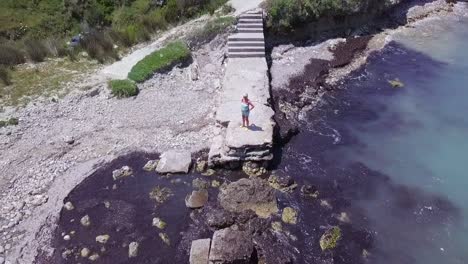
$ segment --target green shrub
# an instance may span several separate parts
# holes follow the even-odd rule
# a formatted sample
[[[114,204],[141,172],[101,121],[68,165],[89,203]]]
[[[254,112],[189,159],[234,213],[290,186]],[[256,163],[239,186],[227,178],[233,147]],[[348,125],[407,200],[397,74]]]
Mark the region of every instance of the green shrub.
[[[11,84],[11,79],[8,68],[6,66],[0,65],[0,80],[7,86]]]
[[[24,42],[25,46],[25,49],[31,61],[36,62],[43,62],[45,59],[49,54],[49,52],[47,48],[42,41],[35,39],[29,39]]]
[[[229,14],[235,11],[235,10],[231,4],[227,4],[223,5],[221,10],[222,14]]]
[[[175,66],[176,64],[181,63],[186,61],[190,58],[191,54],[189,49],[185,43],[178,41],[169,44],[165,47],[147,56],[133,67],[128,75],[128,78],[137,82],[142,82],[150,78],[154,73],[163,71],[168,70]]]
[[[113,95],[119,97],[119,98],[126,97],[136,96],[138,94],[138,90],[137,86],[133,81],[129,80],[111,80],[109,83],[110,88]]]
[[[163,13],[163,9],[156,9],[155,11],[151,12],[147,15],[145,15],[142,19],[142,23],[148,30],[152,31],[163,30],[167,29],[168,25],[168,23],[165,18],[165,14]]]
[[[0,44],[0,65],[12,66],[24,63],[26,61],[23,52],[16,48],[8,45],[4,45]]]
[[[113,45],[112,40],[105,32],[100,31],[96,31],[90,33],[86,35],[80,43],[81,47],[87,52],[90,57],[97,60],[102,63],[107,59],[111,58],[118,59],[118,57]]]
[[[0,128],[2,127],[11,126],[15,126],[19,124],[19,120],[16,118],[11,118],[5,121],[6,120],[0,120]]]

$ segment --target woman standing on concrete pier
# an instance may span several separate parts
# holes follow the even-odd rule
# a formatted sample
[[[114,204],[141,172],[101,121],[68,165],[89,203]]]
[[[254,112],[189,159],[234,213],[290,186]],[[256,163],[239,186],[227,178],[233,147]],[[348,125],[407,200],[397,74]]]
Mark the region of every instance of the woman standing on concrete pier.
[[[254,106],[248,98],[248,94],[246,93],[241,100],[241,104],[242,120],[242,126],[240,127],[248,128],[249,126],[249,117],[250,111],[254,109],[255,106]]]

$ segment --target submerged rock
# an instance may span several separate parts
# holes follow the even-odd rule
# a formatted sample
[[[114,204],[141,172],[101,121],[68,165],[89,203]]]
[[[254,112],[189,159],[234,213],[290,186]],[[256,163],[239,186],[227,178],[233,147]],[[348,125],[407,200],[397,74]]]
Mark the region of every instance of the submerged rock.
[[[159,229],[164,229],[166,226],[167,225],[166,222],[165,222],[159,218],[153,218],[152,224],[153,226],[158,228]]]
[[[112,174],[114,181],[116,181],[123,178],[131,176],[133,174],[133,170],[128,166],[124,166],[120,169],[114,170]]]
[[[80,252],[81,257],[86,258],[88,257],[91,252],[90,251],[88,248],[83,248]]]
[[[99,259],[99,255],[96,253],[92,255],[88,258],[90,261],[95,261]]]
[[[319,192],[316,186],[307,184],[301,187],[301,194],[305,197],[318,198],[319,194]]]
[[[70,202],[68,202],[64,204],[64,208],[68,211],[70,211],[74,210],[74,205]]]
[[[197,189],[208,189],[210,185],[210,183],[209,182],[202,179],[197,178],[192,181],[192,186]]]
[[[231,228],[225,228],[227,229],[218,230],[214,233],[209,257],[210,263],[215,263],[224,264],[233,263],[246,264],[251,263],[253,256],[254,252],[254,248],[251,236],[248,232],[244,231],[235,230]]]
[[[252,177],[257,177],[262,175],[266,173],[267,171],[266,169],[259,164],[254,162],[249,162],[251,161],[243,163],[242,170],[248,175]]]
[[[89,227],[91,225],[91,221],[89,216],[87,215],[86,215],[82,217],[80,221],[81,225],[87,227]]]
[[[203,160],[201,160],[197,162],[196,169],[197,172],[202,173],[206,171],[208,165],[207,161]]]
[[[170,246],[170,241],[169,236],[165,233],[159,233],[159,236],[164,243],[169,246]]]
[[[211,227],[218,228],[218,229],[225,228],[231,226],[235,223],[235,219],[233,213],[230,212],[222,209],[213,209],[208,212],[206,216],[206,220],[207,224]]]
[[[96,242],[103,244],[105,244],[109,241],[110,237],[110,236],[106,234],[104,235],[100,235],[96,237]]]
[[[213,176],[216,172],[216,171],[212,169],[208,169],[206,172],[202,173],[202,175],[207,176]]]
[[[176,173],[188,173],[190,166],[192,162],[190,152],[169,151],[162,154],[159,162],[157,166],[156,171],[163,174],[171,173],[175,174]]]
[[[138,252],[139,244],[138,242],[132,242],[129,244],[129,248],[128,253],[129,258],[133,258],[138,256]]]
[[[221,184],[219,181],[215,180],[214,179],[211,183],[211,186],[214,188],[218,188],[222,185]]]
[[[194,191],[185,198],[185,203],[188,208],[195,209],[203,207],[207,202],[208,200],[208,192],[205,190],[201,190],[199,191]]]
[[[297,185],[294,181],[290,176],[283,176],[271,175],[268,180],[270,186],[273,188],[283,192],[290,192],[294,190],[297,186]]]
[[[266,181],[258,178],[252,178],[248,179],[241,179],[228,185],[224,188],[221,188],[218,198],[222,207],[231,212],[241,212],[249,210],[253,210],[258,216],[265,218],[269,217],[270,215],[278,212],[275,190],[269,186]]]
[[[388,80],[388,83],[394,88],[402,88],[404,87],[404,83],[402,82],[397,78],[393,80]]]
[[[200,239],[192,241],[190,252],[190,256],[189,260],[190,264],[207,264],[209,260],[209,254],[211,243],[211,239],[207,238],[209,239]]]
[[[146,171],[150,172],[155,170],[157,166],[159,161],[157,160],[150,160],[144,165],[143,169]]]
[[[282,216],[282,221],[289,224],[296,224],[297,222],[297,211],[294,209],[290,207],[287,207],[283,209]]]
[[[172,191],[169,188],[157,186],[153,188],[149,195],[150,199],[152,199],[159,203],[164,203],[169,197],[173,196],[173,195]]]
[[[336,248],[336,247],[338,243],[341,238],[341,229],[337,226],[336,226],[329,229],[321,236],[320,241],[320,246],[322,250],[323,251],[332,249]]]

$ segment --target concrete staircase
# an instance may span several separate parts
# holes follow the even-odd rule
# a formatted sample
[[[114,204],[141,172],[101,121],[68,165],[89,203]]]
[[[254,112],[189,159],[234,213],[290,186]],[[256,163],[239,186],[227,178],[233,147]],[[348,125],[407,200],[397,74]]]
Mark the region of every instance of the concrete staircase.
[[[232,35],[228,39],[228,58],[254,58],[256,57],[261,58],[265,58],[265,47],[263,27],[264,27],[263,20],[263,11],[255,11],[253,12],[245,13],[240,16],[237,26],[237,34]]]
[[[220,104],[217,110],[216,117],[217,122],[224,127],[223,133],[214,139],[209,154],[209,162],[211,166],[241,163],[245,161],[265,162],[272,159],[273,135],[275,124],[273,120],[274,112],[269,104],[270,95],[269,91],[268,68],[265,57],[265,46],[263,30],[263,12],[258,11],[241,14],[238,25],[238,32],[228,38],[228,61],[223,82],[223,91]],[[255,106],[250,116],[251,127],[249,129],[241,128],[241,114],[240,105],[242,94],[249,93],[249,98]]]

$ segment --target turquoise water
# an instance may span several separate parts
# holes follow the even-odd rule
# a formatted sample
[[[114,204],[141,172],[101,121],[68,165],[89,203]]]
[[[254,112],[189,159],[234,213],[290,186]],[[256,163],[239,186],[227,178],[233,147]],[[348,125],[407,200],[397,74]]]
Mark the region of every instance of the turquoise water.
[[[388,254],[394,255],[401,254],[398,263],[468,263],[468,47],[468,20],[444,25],[431,34],[423,37],[413,36],[400,36],[392,47],[373,63],[384,65],[371,67],[363,74],[365,79],[360,85],[368,90],[371,85],[384,92],[366,96],[366,103],[380,109],[377,117],[365,122],[350,122],[345,125],[350,133],[359,143],[345,146],[330,152],[330,156],[343,155],[348,162],[361,162],[371,169],[387,175],[392,182],[413,188],[426,194],[435,195],[448,200],[457,208],[458,216],[444,218],[438,222],[425,223],[425,216],[434,210],[434,206],[429,199],[426,204],[422,203],[411,217],[396,214],[383,205],[387,202],[386,194],[382,194],[379,199],[362,201],[362,205],[367,211],[376,231],[376,240],[383,253],[379,262]],[[402,88],[393,88],[385,84],[385,79],[398,78],[406,85]],[[387,91],[391,89],[399,91]]]

